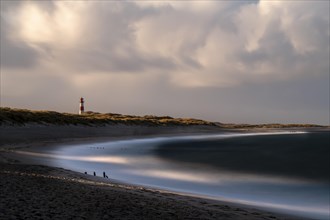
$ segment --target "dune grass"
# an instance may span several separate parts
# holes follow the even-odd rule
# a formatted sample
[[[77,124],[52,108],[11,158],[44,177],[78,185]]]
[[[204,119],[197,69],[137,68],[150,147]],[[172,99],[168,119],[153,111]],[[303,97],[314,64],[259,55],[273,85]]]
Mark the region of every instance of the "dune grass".
[[[297,128],[329,128],[329,126],[325,126],[313,124],[281,124],[277,123],[269,124],[233,124],[229,123],[225,124],[217,122],[211,122],[199,119],[185,118],[173,118],[169,116],[159,116],[147,115],[143,116],[125,115],[113,113],[98,113],[89,111],[81,115],[69,113],[61,113],[53,111],[39,111],[2,107],[0,110],[0,124],[24,125],[28,123],[46,124],[65,125],[84,125],[88,126],[114,124],[134,125],[153,126],[182,126],[201,125],[212,126],[227,129],[258,129]]]
[[[6,124],[23,125],[29,123],[47,124],[66,125],[86,125],[91,126],[95,125],[118,124],[133,125],[156,126],[171,126],[176,125],[180,126],[199,125],[204,125],[215,126],[214,123],[202,120],[189,118],[174,118],[167,116],[153,116],[149,115],[145,116],[138,116],[126,115],[110,113],[103,113],[87,112],[81,115],[77,114],[65,113],[61,113],[53,111],[35,111],[24,109],[16,109],[5,107],[0,109],[0,124]]]
[[[277,123],[265,124],[228,124],[216,123],[219,127],[227,129],[266,129],[293,128],[329,128],[329,126],[326,126],[314,124],[281,124]]]

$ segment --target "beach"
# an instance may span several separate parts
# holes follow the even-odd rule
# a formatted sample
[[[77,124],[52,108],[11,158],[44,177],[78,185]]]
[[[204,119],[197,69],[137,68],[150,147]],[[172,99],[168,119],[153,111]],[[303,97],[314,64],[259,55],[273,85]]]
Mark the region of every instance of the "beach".
[[[51,167],[38,164],[38,161],[25,160],[24,156],[15,154],[15,150],[37,147],[46,148],[60,143],[83,142],[94,142],[106,140],[128,139],[133,137],[207,133],[219,133],[222,129],[205,126],[173,127],[124,126],[118,125],[94,127],[90,126],[62,126],[29,124],[25,126],[1,126],[0,140],[1,152],[0,187],[1,192],[0,207],[0,219],[302,219],[284,215],[259,210],[254,207],[178,194],[170,191],[156,189],[130,184],[124,184],[114,180],[106,181],[102,178],[71,171],[56,167]]]

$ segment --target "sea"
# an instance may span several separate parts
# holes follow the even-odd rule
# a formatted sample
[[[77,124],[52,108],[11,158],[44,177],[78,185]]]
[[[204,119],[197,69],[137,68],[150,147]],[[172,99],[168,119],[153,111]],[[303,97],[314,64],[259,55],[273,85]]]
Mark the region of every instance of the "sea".
[[[46,153],[52,156],[51,165],[89,174],[103,177],[105,175],[111,179],[117,180],[122,182],[177,192],[204,198],[212,199],[256,207],[264,210],[314,219],[329,219],[330,195],[330,131],[277,131],[276,132],[230,133],[211,134],[207,135],[203,134],[163,137],[153,137],[110,141],[99,143],[75,144],[64,144]]]

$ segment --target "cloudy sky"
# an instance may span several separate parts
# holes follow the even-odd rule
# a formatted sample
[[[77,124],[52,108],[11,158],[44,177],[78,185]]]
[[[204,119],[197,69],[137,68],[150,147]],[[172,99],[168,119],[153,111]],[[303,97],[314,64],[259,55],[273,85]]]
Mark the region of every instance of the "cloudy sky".
[[[1,106],[35,109],[44,109],[65,112],[78,112],[79,97],[83,96],[86,100],[86,109],[101,112],[115,112],[124,114],[147,115],[169,115],[177,117],[192,117],[215,121],[241,123],[308,123],[329,124],[329,1],[168,1],[141,1],[137,2],[95,1],[1,1]]]

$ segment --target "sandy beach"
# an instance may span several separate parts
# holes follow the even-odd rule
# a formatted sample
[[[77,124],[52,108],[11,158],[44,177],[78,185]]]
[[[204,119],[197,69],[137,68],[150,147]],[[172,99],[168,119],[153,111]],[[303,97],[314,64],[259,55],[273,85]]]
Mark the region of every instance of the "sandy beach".
[[[15,149],[39,146],[46,147],[56,144],[75,141],[90,142],[103,140],[146,136],[221,132],[220,129],[205,126],[187,127],[157,127],[125,126],[119,125],[98,127],[78,126],[55,126],[30,124],[26,126],[1,126],[0,141],[0,219],[299,219],[292,217],[258,210],[252,207],[229,203],[180,195],[170,192],[126,184],[119,183],[115,181],[105,181],[101,178],[82,174],[60,168],[44,166],[32,161],[27,164],[22,157],[15,156]]]

